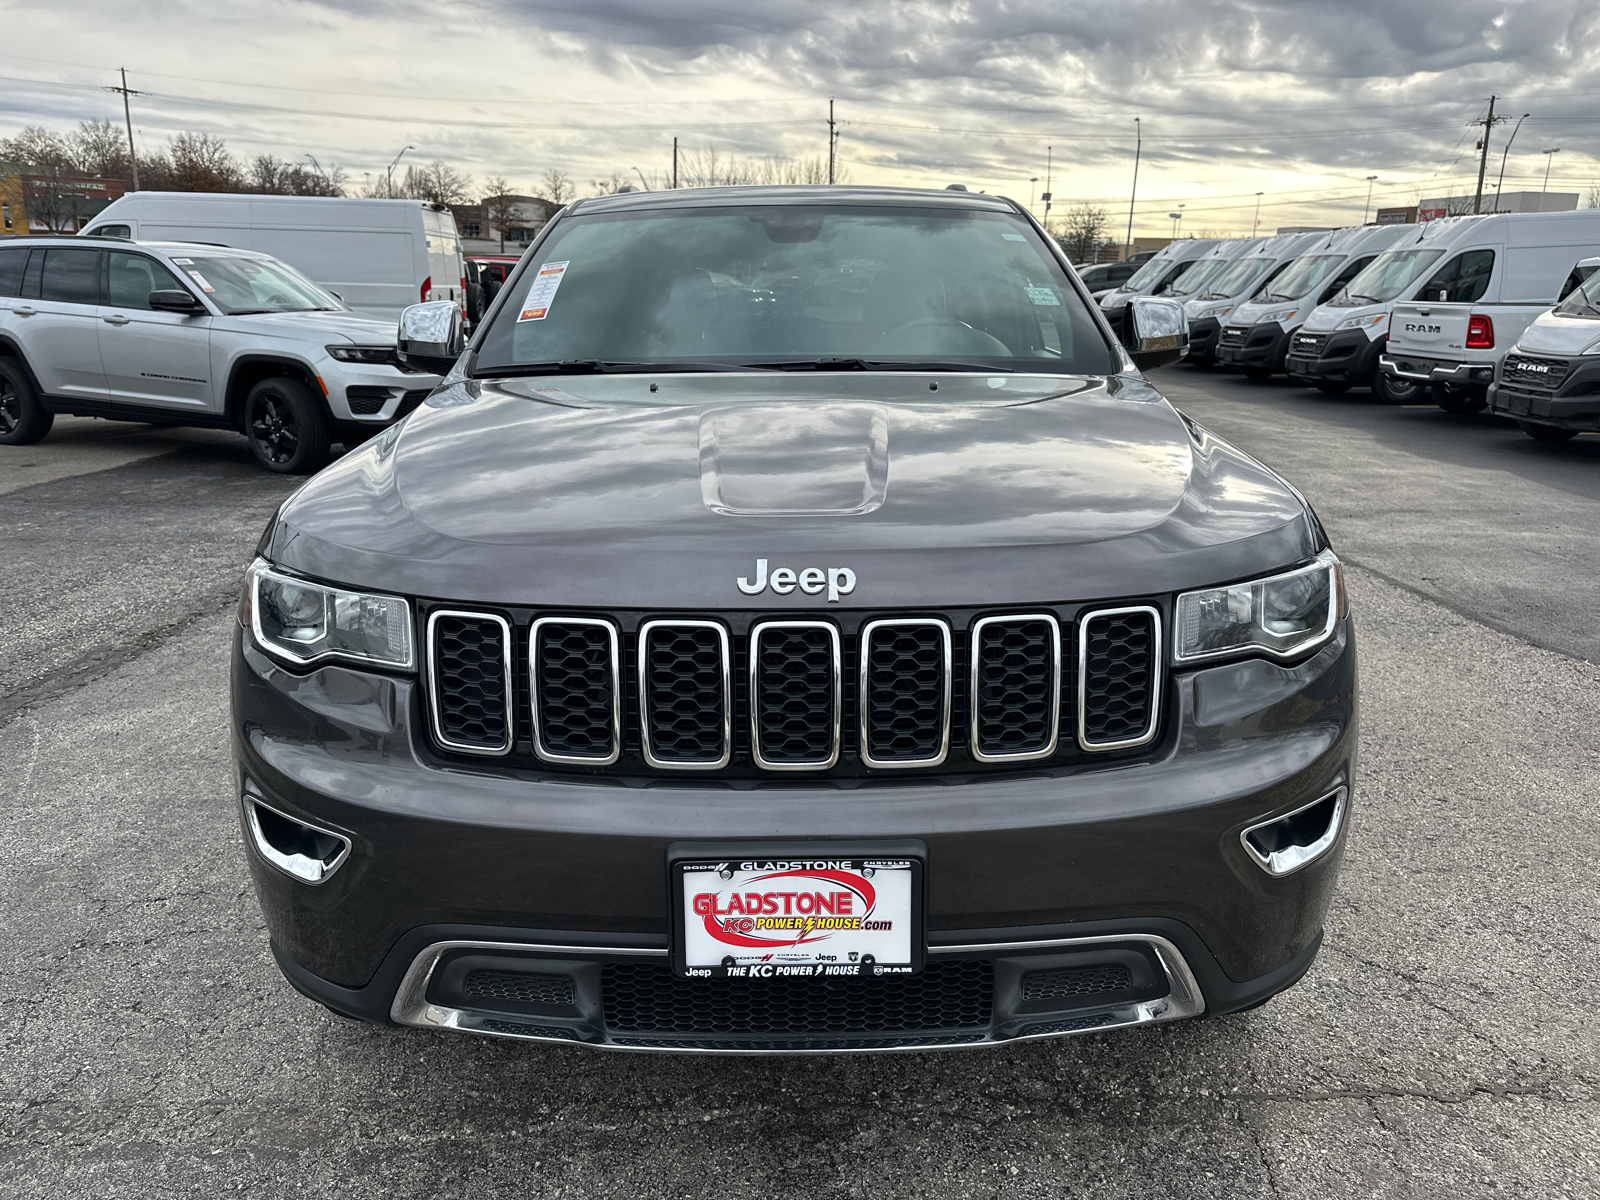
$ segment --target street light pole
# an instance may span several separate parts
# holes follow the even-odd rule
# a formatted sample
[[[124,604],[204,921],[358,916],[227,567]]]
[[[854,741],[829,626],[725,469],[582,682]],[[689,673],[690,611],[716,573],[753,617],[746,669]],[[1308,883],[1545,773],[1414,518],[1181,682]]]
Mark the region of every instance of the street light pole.
[[[1255,193],[1256,201],[1255,212],[1252,229],[1252,237],[1256,237],[1259,223],[1259,214],[1261,199],[1263,192],[1259,191]]]
[[[640,169],[636,165],[633,169],[639,175],[643,189],[647,192],[651,190],[647,180]]]
[[[394,169],[406,152],[416,147],[408,144],[396,156],[394,160],[390,163],[386,173],[386,198],[394,198],[392,177]]]
[[[1030,199],[1029,210],[1031,214],[1035,202],[1034,198],[1035,192],[1034,186],[1037,182],[1039,177],[1030,177]]]
[[[1182,215],[1180,212],[1170,212],[1168,215],[1173,222],[1173,227],[1170,241],[1171,240],[1175,241],[1177,238],[1177,227]]]
[[[1046,188],[1042,196],[1044,204],[1044,222],[1047,226],[1049,213],[1052,205],[1053,146],[1047,145],[1047,171],[1045,179]]]
[[[1132,250],[1132,229],[1137,188],[1137,179],[1142,141],[1140,118],[1135,117],[1136,131],[1136,153],[1133,174],[1128,223],[1124,252],[1124,260],[1131,256]]]
[[[1369,189],[1364,207],[1363,221],[1363,225],[1367,224],[1367,219],[1370,209],[1370,204],[1373,186],[1378,176],[1372,175],[1365,178],[1369,185]]]
[[[1561,147],[1550,148],[1546,149],[1542,153],[1547,157],[1547,166],[1543,184],[1541,190],[1541,195],[1547,191],[1550,168],[1553,161],[1552,155],[1561,151]]]
[[[1524,112],[1518,120],[1512,134],[1508,139],[1502,155],[1502,164],[1495,188],[1496,196],[1496,208],[1498,211],[1498,204],[1505,171],[1508,153],[1522,122],[1526,119],[1529,114]]]

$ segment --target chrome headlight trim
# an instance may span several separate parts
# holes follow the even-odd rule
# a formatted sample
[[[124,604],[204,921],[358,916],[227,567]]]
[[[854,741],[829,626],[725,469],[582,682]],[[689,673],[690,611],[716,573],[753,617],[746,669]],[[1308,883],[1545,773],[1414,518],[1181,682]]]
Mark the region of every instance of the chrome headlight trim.
[[[347,661],[397,671],[415,671],[417,664],[417,651],[409,602],[403,598],[385,594],[361,592],[324,583],[280,570],[262,558],[257,558],[247,570],[247,585],[250,613],[250,628],[254,643],[266,654],[299,667],[307,667],[329,660]],[[263,629],[261,618],[261,583],[268,579],[280,581],[295,587],[320,591],[328,598],[349,597],[374,600],[399,606],[406,650],[404,659],[386,658],[349,649],[332,648],[305,655],[269,637]]]
[[[1347,606],[1344,595],[1343,564],[1331,550],[1324,550],[1315,560],[1303,566],[1265,577],[1181,593],[1174,607],[1172,646],[1174,664],[1185,665],[1222,659],[1264,655],[1284,661],[1300,658],[1332,639]],[[1278,647],[1259,641],[1192,653],[1184,653],[1184,626],[1187,606],[1199,603],[1201,597],[1238,588],[1250,588],[1252,599],[1252,627],[1259,621],[1261,590],[1274,583],[1319,571],[1329,572],[1329,598],[1327,619],[1322,626],[1290,645]]]

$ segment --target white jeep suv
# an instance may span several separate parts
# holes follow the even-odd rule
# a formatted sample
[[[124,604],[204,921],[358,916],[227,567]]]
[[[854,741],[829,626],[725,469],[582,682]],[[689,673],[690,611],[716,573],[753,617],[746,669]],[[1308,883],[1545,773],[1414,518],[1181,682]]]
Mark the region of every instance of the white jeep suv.
[[[57,413],[179,425],[231,428],[243,432],[263,467],[281,473],[307,473],[324,464],[333,441],[354,445],[409,413],[441,381],[439,376],[403,367],[396,356],[396,326],[351,313],[339,299],[269,254],[195,243],[136,243],[119,239],[33,237],[0,241],[0,444],[26,444],[46,436]]]

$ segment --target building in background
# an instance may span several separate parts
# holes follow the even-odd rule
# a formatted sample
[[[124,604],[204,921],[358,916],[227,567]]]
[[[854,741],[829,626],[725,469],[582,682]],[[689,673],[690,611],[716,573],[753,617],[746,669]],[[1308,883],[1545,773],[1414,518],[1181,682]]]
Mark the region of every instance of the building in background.
[[[462,242],[463,253],[467,255],[512,252],[520,253],[561,206],[540,197],[520,195],[489,196],[480,204],[452,206],[452,210]]]
[[[1572,211],[1577,209],[1580,197],[1579,193],[1560,193],[1525,191],[1501,194],[1497,197],[1486,193],[1482,198],[1480,209],[1482,214],[1503,213],[1527,213]],[[1417,221],[1425,222],[1448,216],[1465,215],[1473,213],[1473,198],[1469,196],[1452,196],[1421,200],[1417,207]]]
[[[113,200],[121,197],[129,188],[128,181],[90,177],[64,170],[11,163],[0,163],[0,236],[48,233],[74,234]]]

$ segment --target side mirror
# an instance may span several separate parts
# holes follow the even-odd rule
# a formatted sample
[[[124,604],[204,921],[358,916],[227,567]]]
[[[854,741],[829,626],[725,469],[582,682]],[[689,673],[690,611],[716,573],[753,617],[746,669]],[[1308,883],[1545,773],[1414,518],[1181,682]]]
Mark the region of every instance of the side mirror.
[[[1189,343],[1187,318],[1182,304],[1178,301],[1144,297],[1133,297],[1125,314],[1125,328],[1128,347],[1135,366],[1143,372],[1177,362],[1187,354]]]
[[[412,305],[404,309],[400,318],[397,337],[397,356],[403,365],[440,375],[447,375],[466,346],[460,307],[455,301],[437,301]]]
[[[205,306],[196,297],[186,290],[180,289],[169,289],[149,292],[147,302],[151,310],[186,315],[203,315],[206,311]]]

